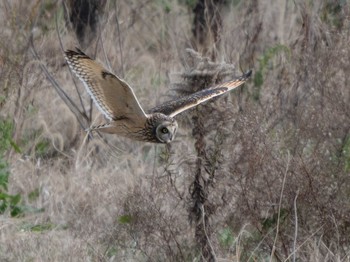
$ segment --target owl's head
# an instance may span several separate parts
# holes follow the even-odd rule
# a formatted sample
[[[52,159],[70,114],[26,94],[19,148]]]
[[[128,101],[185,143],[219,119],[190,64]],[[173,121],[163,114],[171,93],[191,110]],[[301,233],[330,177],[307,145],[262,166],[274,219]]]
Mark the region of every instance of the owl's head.
[[[177,122],[174,120],[173,122],[165,121],[157,126],[156,131],[156,136],[158,140],[162,143],[169,143],[174,139],[178,126]]]
[[[169,143],[174,139],[178,126],[178,125],[175,119],[171,117],[166,116],[160,113],[158,117],[157,115],[157,120],[155,126],[155,132],[154,134],[159,143]]]

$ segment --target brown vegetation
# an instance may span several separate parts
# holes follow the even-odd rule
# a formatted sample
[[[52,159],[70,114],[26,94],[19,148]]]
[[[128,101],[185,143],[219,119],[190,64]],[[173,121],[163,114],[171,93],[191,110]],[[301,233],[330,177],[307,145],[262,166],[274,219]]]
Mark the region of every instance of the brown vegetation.
[[[97,58],[132,85],[143,106],[148,109],[171,96],[179,96],[208,86],[250,68],[254,70],[253,79],[241,89],[179,116],[180,129],[175,142],[168,146],[140,143],[113,136],[87,138],[83,128],[101,119],[80,83],[73,77],[64,62],[61,44],[66,49],[79,45],[76,34],[67,24],[63,3],[48,0],[6,1],[0,3],[0,135],[0,261],[245,261],[348,261],[350,241],[350,153],[349,56],[349,4],[345,1],[218,1],[225,7],[220,9],[219,35],[204,42],[208,51],[216,44],[215,49],[205,54],[217,60],[212,62],[191,51],[184,51],[194,39],[193,30],[195,1],[105,1],[94,31],[97,37],[87,38],[85,51]],[[44,65],[58,85],[77,108],[68,107],[47,79],[40,65]],[[31,37],[41,62],[35,58],[31,49]],[[9,205],[2,211],[4,202]]]

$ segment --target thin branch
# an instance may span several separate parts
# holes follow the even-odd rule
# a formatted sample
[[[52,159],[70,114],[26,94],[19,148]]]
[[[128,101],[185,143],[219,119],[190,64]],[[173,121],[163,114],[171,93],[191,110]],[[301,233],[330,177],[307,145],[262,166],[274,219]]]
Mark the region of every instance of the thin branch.
[[[84,105],[81,94],[80,93],[76,83],[73,76],[72,70],[68,67],[74,83],[75,89],[78,95],[79,99],[79,101],[83,110],[83,112],[87,117],[87,112]],[[57,35],[58,36],[59,42],[62,52],[64,52],[64,49],[61,36],[58,27],[57,14],[55,14],[55,27]],[[90,120],[89,122],[91,122],[91,117]]]
[[[272,262],[272,257],[273,259],[275,251],[276,247],[276,244],[279,232],[280,218],[282,202],[284,189],[286,178],[289,169],[290,159],[290,154],[288,150],[287,163],[287,164],[283,179],[279,202],[278,211],[277,223],[276,228],[276,233],[272,249],[270,258],[270,262]]]
[[[258,244],[251,253],[249,259],[248,257],[247,261],[252,261],[252,259],[255,254],[255,253],[264,242],[264,240],[277,228],[275,227],[273,228],[268,232],[264,235],[264,237],[260,240]]]
[[[31,35],[30,40],[30,50],[32,54],[39,63],[39,65],[41,69],[44,73],[48,81],[51,83],[55,90],[61,98],[66,104],[72,112],[76,117],[79,123],[84,130],[87,128],[81,120],[81,118],[82,118],[88,121],[88,119],[86,115],[82,112],[79,109],[67,94],[60,86],[57,82],[52,76],[49,72],[47,68],[42,62],[34,46],[33,39]]]
[[[298,228],[298,224],[297,207],[297,199],[299,192],[299,190],[297,190],[296,195],[294,199],[294,209],[295,225],[295,231],[293,245],[293,262],[297,261],[296,260],[296,250],[297,238]]]
[[[324,227],[324,224],[322,225],[310,236],[299,246],[294,250],[293,251],[292,255],[291,253],[284,261],[284,262],[288,261],[293,254],[295,252],[299,250],[302,246],[314,236]]]
[[[207,233],[205,220],[206,215],[205,214],[204,205],[200,205],[202,206],[200,207],[202,211],[203,230],[206,238],[207,238],[207,242],[209,246],[211,251],[211,255],[213,256],[215,262],[216,260],[217,262],[217,257],[214,249],[211,242],[209,237]]]
[[[100,21],[98,24],[99,33],[98,36],[98,41],[96,41],[101,43],[101,45],[102,51],[105,58],[106,63],[109,70],[109,71],[113,72],[111,64],[109,59],[107,55],[106,48],[105,50],[104,42],[102,38],[102,32],[101,28],[102,28]]]
[[[116,1],[114,1],[115,13],[116,22],[118,35],[118,43],[120,54],[121,70],[121,77],[124,78],[124,65],[123,54],[123,50],[121,41],[121,37],[119,23],[117,12],[117,6]]]

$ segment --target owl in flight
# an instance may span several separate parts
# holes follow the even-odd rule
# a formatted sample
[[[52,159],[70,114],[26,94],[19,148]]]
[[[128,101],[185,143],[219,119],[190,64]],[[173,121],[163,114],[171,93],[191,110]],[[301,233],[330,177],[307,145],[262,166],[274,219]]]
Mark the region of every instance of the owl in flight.
[[[78,49],[77,51],[67,50],[65,53],[66,60],[72,70],[82,82],[98,108],[109,121],[101,125],[92,127],[88,130],[97,130],[108,133],[121,135],[139,141],[159,143],[169,143],[174,139],[178,126],[177,121],[173,118],[177,115],[208,100],[237,88],[246,82],[251,75],[252,71],[250,70],[238,78],[192,94],[181,98],[166,102],[150,110],[147,114],[140,105],[132,89],[129,85]]]

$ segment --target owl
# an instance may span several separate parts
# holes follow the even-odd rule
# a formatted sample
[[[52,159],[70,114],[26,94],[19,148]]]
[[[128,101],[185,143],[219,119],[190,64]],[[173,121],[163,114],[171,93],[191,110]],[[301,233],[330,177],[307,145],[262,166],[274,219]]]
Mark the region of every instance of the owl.
[[[97,130],[106,133],[115,134],[135,140],[147,142],[160,143],[169,143],[174,140],[178,125],[175,116],[206,101],[218,96],[222,95],[244,84],[251,76],[252,70],[233,80],[219,84],[210,88],[199,91],[184,97],[166,102],[153,108],[146,113],[140,104],[131,87],[124,81],[107,70],[101,65],[78,49],[75,51],[69,50],[65,51],[65,59],[72,70],[82,82],[93,101],[99,110],[109,121],[101,125],[90,127],[89,131]]]

